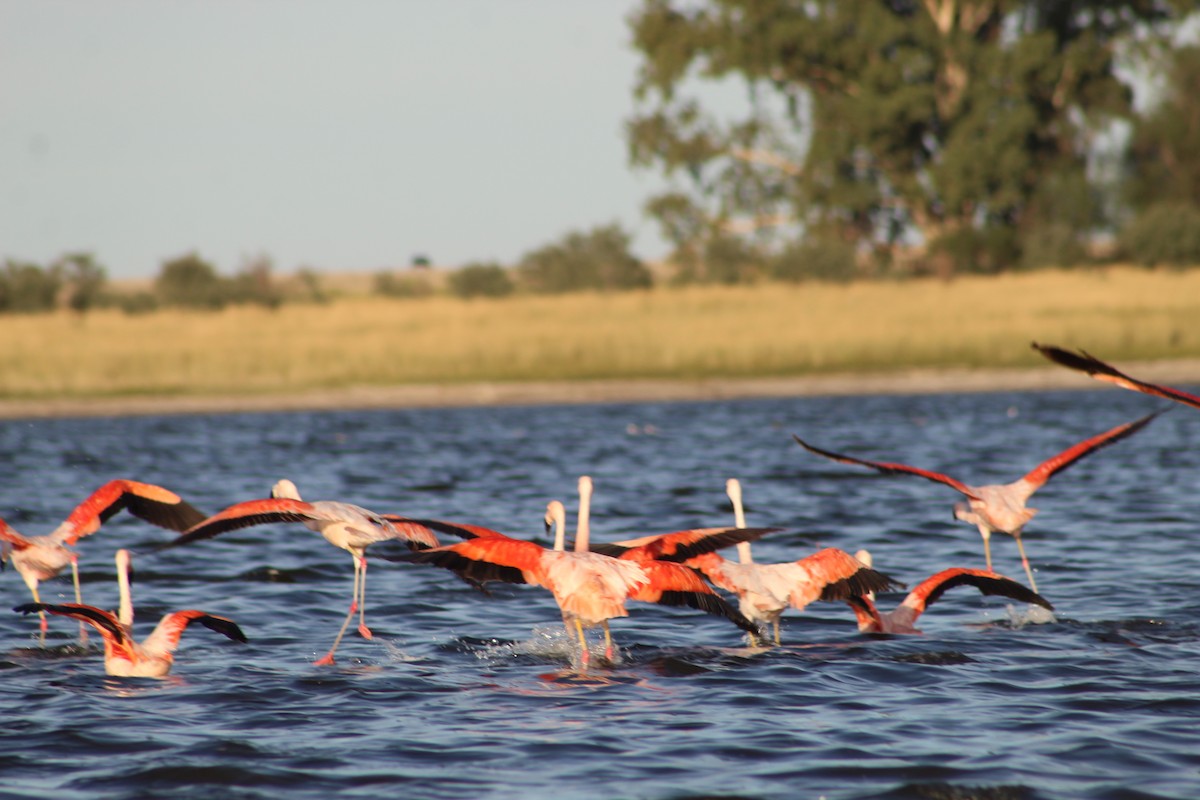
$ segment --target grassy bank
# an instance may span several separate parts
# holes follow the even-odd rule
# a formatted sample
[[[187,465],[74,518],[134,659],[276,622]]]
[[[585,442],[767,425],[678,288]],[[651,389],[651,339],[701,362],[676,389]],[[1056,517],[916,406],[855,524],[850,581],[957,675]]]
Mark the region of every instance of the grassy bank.
[[[277,311],[239,307],[215,313],[159,312],[138,317],[107,311],[78,318],[66,315],[0,317],[0,398],[105,397],[136,395],[253,394],[346,386],[606,378],[756,377],[896,370],[911,367],[1006,367],[1041,363],[1027,345],[1031,339],[1085,347],[1112,360],[1200,357],[1200,272],[1158,272],[1119,268],[891,283],[665,289],[636,293],[464,301],[440,297],[417,300],[347,298],[325,306],[287,306]]]

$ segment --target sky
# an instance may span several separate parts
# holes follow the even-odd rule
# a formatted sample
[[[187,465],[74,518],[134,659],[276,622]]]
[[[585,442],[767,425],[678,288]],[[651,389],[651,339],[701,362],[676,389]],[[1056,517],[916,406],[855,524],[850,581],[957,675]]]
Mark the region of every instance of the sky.
[[[636,109],[632,91],[639,61],[630,44],[626,17],[640,2],[565,2],[550,0],[476,0],[331,3],[302,0],[257,0],[253,2],[0,0],[0,256],[47,264],[66,252],[90,251],[114,278],[153,277],[165,260],[194,251],[228,275],[259,254],[271,257],[277,270],[375,270],[407,266],[417,254],[447,267],[494,259],[506,264],[571,232],[617,221],[634,236],[634,252],[644,259],[660,258],[669,249],[641,208],[663,186],[660,176],[630,168],[622,126]]]

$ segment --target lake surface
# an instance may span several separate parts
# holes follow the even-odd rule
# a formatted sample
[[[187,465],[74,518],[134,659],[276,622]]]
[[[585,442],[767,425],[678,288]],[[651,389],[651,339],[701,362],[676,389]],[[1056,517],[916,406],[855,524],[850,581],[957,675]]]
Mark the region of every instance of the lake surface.
[[[821,603],[784,615],[784,647],[752,651],[738,629],[719,617],[640,604],[612,625],[619,662],[579,672],[552,597],[537,587],[495,584],[487,597],[440,568],[371,560],[366,611],[374,642],[348,633],[331,668],[311,664],[327,650],[349,604],[352,558],[298,524],[262,526],[156,554],[149,548],[174,536],[123,513],[78,545],[85,603],[115,607],[114,550],[134,548],[136,635],[145,636],[165,611],[194,607],[236,619],[251,640],[242,646],[198,626],[185,632],[170,680],[106,678],[97,635],[85,654],[74,647],[76,623],[53,617],[46,649],[38,646],[36,619],[1,613],[0,794],[5,797],[594,798],[1192,798],[1200,796],[1200,412],[1177,406],[1143,431],[1058,474],[1030,503],[1041,510],[1024,535],[1042,593],[1056,605],[1056,619],[1031,623],[1027,607],[964,588],[949,592],[920,619],[923,636],[860,635],[845,604]],[[1163,406],[1149,397],[1113,391],[776,399],[762,401],[9,421],[0,423],[0,516],[26,535],[48,533],[92,490],[114,476],[163,484],[208,512],[267,494],[278,477],[292,477],[307,499],[339,499],[380,511],[473,522],[542,541],[545,503],[560,498],[573,516],[579,474],[595,478],[592,533],[598,541],[732,522],[724,480],[742,479],[749,524],[784,527],[754,545],[758,561],[794,560],[822,546],[872,550],[877,568],[910,585],[948,566],[983,567],[982,543],[975,529],[950,518],[956,492],[918,478],[886,476],[808,455],[791,440],[792,432],[828,449],[945,471],[970,483],[1008,482],[1077,441]],[[992,546],[996,570],[1025,582],[1014,540],[998,534]],[[10,607],[30,598],[12,569],[0,576]],[[69,574],[43,584],[43,600],[69,600]]]

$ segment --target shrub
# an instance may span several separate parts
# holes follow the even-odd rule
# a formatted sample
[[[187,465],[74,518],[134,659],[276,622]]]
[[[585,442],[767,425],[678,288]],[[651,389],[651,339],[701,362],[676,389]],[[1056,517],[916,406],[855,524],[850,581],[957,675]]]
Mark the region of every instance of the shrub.
[[[471,263],[451,273],[448,279],[450,291],[455,295],[462,298],[481,297],[499,297],[511,294],[514,289],[514,285],[506,269],[497,263]]]
[[[192,253],[164,262],[155,281],[155,292],[162,305],[188,308],[221,309],[227,302],[227,288],[212,265]]]
[[[402,298],[417,298],[428,297],[434,293],[434,288],[428,279],[422,275],[412,275],[400,276],[390,271],[383,271],[376,274],[374,278],[374,292],[385,297]]]
[[[272,275],[273,265],[269,257],[259,256],[246,261],[238,274],[227,284],[226,295],[230,302],[255,304],[270,308],[278,308],[283,302],[283,292],[274,280]]]
[[[1020,255],[1020,248],[1014,232],[1007,227],[990,226],[985,228],[964,227],[944,235],[935,241],[929,249],[934,261],[949,261],[953,271],[980,274],[997,274],[1017,263]]]
[[[801,282],[807,280],[819,280],[837,282],[848,282],[856,276],[857,260],[853,245],[833,239],[821,237],[807,238],[790,244],[771,261],[771,276],[777,280],[792,282]]]
[[[1185,203],[1162,203],[1150,207],[1125,227],[1120,236],[1121,246],[1126,255],[1142,265],[1153,266],[1160,264],[1179,266],[1200,264],[1200,209]]]
[[[66,304],[71,310],[82,313],[100,304],[106,283],[106,272],[90,253],[79,252],[65,255],[56,261],[53,269],[57,271],[66,287]]]
[[[1063,223],[1051,223],[1036,227],[1021,238],[1021,252],[1020,265],[1026,269],[1033,269],[1049,267],[1070,267],[1085,263],[1088,259],[1086,250],[1072,227]]]
[[[587,233],[571,232],[560,243],[548,245],[525,255],[516,269],[521,283],[532,291],[540,293],[556,293],[589,289],[612,290],[647,288],[653,283],[649,269],[629,251],[630,236],[616,224],[596,228]]]

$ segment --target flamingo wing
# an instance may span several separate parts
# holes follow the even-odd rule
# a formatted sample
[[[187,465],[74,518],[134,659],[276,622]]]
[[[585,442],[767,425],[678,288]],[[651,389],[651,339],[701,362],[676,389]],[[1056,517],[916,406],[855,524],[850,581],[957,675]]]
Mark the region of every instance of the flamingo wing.
[[[9,548],[20,551],[25,549],[33,544],[29,540],[20,534],[5,521],[0,518],[0,541],[7,545],[4,551],[6,556]]]
[[[638,601],[673,606],[684,606],[708,613],[723,616],[745,631],[757,634],[758,627],[713,591],[694,570],[679,564],[661,561],[649,561],[641,564],[650,582],[630,592],[629,598]]]
[[[766,534],[780,530],[780,528],[753,528],[720,527],[687,530],[638,538],[615,543],[613,547],[594,545],[590,547],[592,551],[627,559],[640,560],[653,560],[681,563],[698,556],[739,543],[757,540]]]
[[[281,522],[303,522],[320,519],[326,519],[327,515],[320,514],[313,504],[305,501],[283,498],[267,498],[237,503],[193,526],[171,541],[159,546],[159,550],[186,544],[196,541],[211,538],[228,531],[265,524]]]
[[[1101,449],[1128,437],[1141,430],[1163,411],[1158,411],[1131,422],[1120,425],[1076,444],[1040,464],[1024,476],[1022,480],[1036,489],[1045,483],[1049,478],[1087,456]]]
[[[419,519],[399,515],[385,514],[381,516],[399,530],[411,530],[415,532],[424,529],[432,539],[431,547],[435,547],[439,544],[434,536],[435,532],[453,536],[461,539],[486,538],[511,538],[500,532],[483,526],[432,519]]]
[[[45,611],[56,615],[70,617],[90,624],[97,629],[114,648],[128,648],[131,643],[124,628],[113,614],[92,606],[72,603],[61,604],[27,603],[15,607],[13,611],[25,614],[35,613]]]
[[[142,643],[143,649],[150,653],[159,654],[173,653],[184,630],[194,621],[235,641],[243,643],[248,641],[238,625],[227,618],[211,615],[203,611],[192,609],[188,609],[170,613],[164,616],[155,629]]]
[[[883,592],[904,586],[886,575],[870,568],[843,550],[830,547],[794,562],[763,565],[756,571],[766,590],[775,597],[786,598],[793,607],[799,609],[816,600],[837,601],[874,592]]]
[[[545,549],[535,543],[507,537],[495,538],[483,537],[397,556],[381,555],[385,560],[429,564],[451,570],[472,585],[481,586],[484,582],[497,580],[512,583],[527,583],[544,586],[544,569],[541,559]]]
[[[882,617],[872,600],[867,596],[854,596],[847,598],[847,602],[855,614],[860,632],[879,632],[883,630],[884,624]]]
[[[64,542],[72,546],[81,538],[95,532],[106,521],[121,510],[126,509],[135,516],[163,528],[178,531],[184,531],[204,520],[205,515],[173,492],[156,485],[123,479],[114,479],[104,484],[76,507],[60,527],[66,534]]]
[[[821,449],[809,444],[793,434],[793,438],[803,447],[811,452],[839,462],[864,466],[886,474],[909,474],[924,478],[928,480],[946,485],[958,491],[971,499],[980,499],[971,487],[947,475],[899,463],[889,462],[880,462],[857,458]]]
[[[1005,596],[1020,601],[1039,605],[1049,610],[1053,610],[1053,606],[1044,597],[1025,586],[1000,574],[984,570],[963,568],[950,568],[937,573],[918,584],[905,600],[903,605],[913,609],[918,615],[950,589],[964,585],[973,586],[985,595]]]
[[[1200,397],[1180,390],[1139,380],[1124,373],[1084,351],[1074,353],[1055,346],[1043,345],[1033,342],[1032,347],[1054,362],[1071,369],[1084,372],[1095,379],[1108,382],[1124,388],[1171,400],[1195,407],[1200,408]]]

